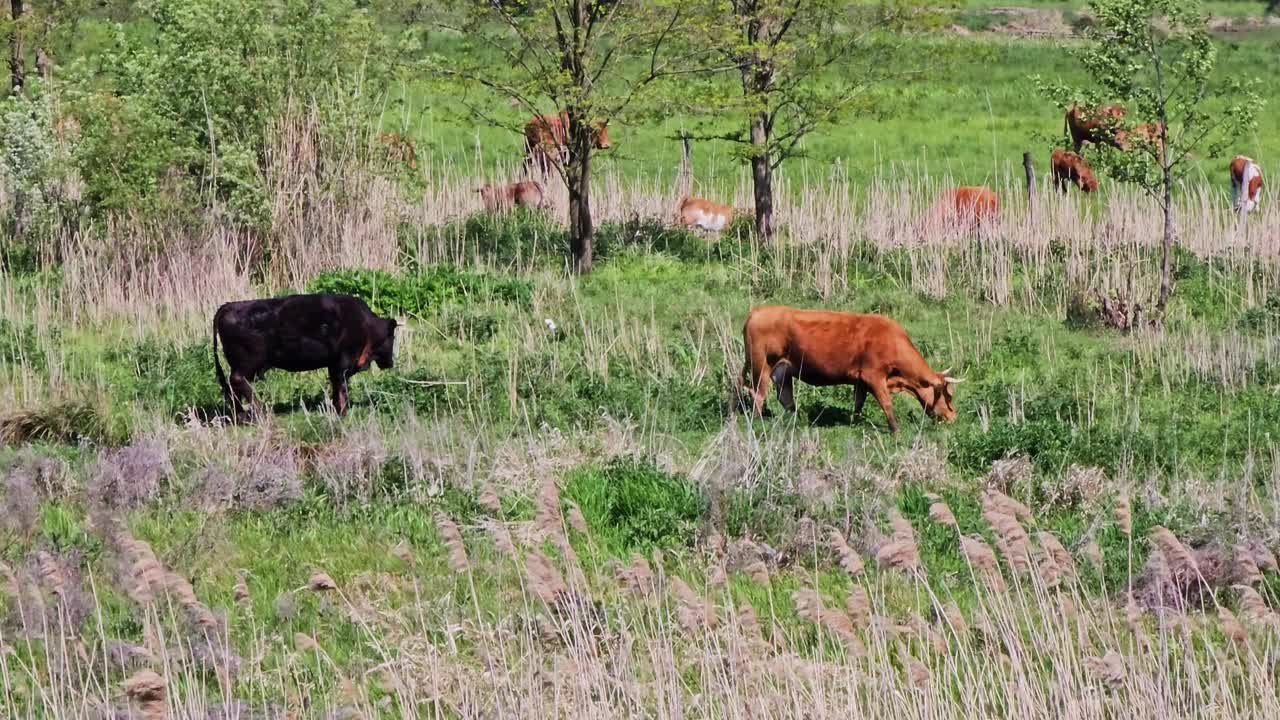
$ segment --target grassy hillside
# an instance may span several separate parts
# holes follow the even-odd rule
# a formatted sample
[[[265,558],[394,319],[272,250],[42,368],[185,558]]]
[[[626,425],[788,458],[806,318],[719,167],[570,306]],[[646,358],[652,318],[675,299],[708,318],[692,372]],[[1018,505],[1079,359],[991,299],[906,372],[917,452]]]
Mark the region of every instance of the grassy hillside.
[[[785,166],[790,173],[821,173],[835,161],[861,186],[879,174],[901,172],[902,166],[931,175],[947,174],[963,185],[989,183],[1010,164],[1019,164],[1023,152],[1031,150],[1043,172],[1049,152],[1063,133],[1063,112],[1038,92],[1032,77],[1087,86],[1086,76],[1070,54],[1070,38],[1028,39],[1005,34],[982,33],[920,37],[907,40],[898,51],[902,67],[921,70],[874,91],[877,101],[874,115],[850,118],[834,127],[823,127],[805,140],[803,156]],[[521,161],[522,139],[515,131],[491,126],[446,94],[433,93],[423,79],[412,76],[399,84],[382,119],[382,127],[412,136],[425,156],[450,163],[476,163],[488,173],[498,164],[509,169]],[[712,135],[737,129],[737,118],[725,118],[709,108],[703,113],[687,112],[639,114],[616,121],[610,131],[614,149],[601,155],[600,165],[620,173],[672,179],[680,166],[679,130]],[[1224,78],[1258,77],[1265,97],[1280,96],[1280,28],[1245,36],[1223,35],[1217,72]],[[721,192],[736,183],[744,168],[727,143],[710,141],[694,144],[694,177]],[[1268,165],[1280,152],[1280,121],[1273,112],[1262,114],[1256,136],[1239,138],[1232,152],[1248,154]],[[521,127],[526,115],[495,100],[472,99],[484,112],[511,127]],[[1198,169],[1210,183],[1222,184],[1227,158],[1199,158]],[[458,51],[445,38],[434,49],[445,54]]]

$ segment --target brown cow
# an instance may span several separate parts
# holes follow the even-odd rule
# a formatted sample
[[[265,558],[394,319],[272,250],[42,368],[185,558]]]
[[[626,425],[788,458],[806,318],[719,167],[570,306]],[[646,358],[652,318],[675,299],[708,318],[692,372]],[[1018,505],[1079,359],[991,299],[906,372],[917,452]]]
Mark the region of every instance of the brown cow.
[[[949,422],[955,418],[951,384],[961,381],[948,375],[948,371],[934,372],[912,343],[901,324],[881,315],[798,309],[782,306],[764,306],[751,309],[743,328],[746,359],[742,376],[750,378],[754,413],[762,414],[770,381],[776,384],[779,403],[794,412],[793,378],[815,386],[854,385],[855,413],[860,416],[867,392],[871,392],[884,411],[891,432],[897,432],[891,394],[906,391],[916,398],[929,416]]]
[[[1084,142],[1109,144],[1119,149],[1125,150],[1120,125],[1126,115],[1126,110],[1118,105],[1105,105],[1092,108],[1082,108],[1076,104],[1066,111],[1064,119],[1064,134],[1069,133],[1073,143],[1074,152],[1079,153]]]
[[[568,116],[566,111],[562,111],[557,115],[545,115],[532,117],[525,126],[525,157],[524,166],[527,170],[532,165],[538,167],[544,175],[552,164],[552,157],[561,166],[566,162],[568,146]],[[606,121],[597,122],[593,130],[593,146],[598,149],[607,149],[611,147],[608,135]]]
[[[1231,162],[1229,168],[1232,187],[1232,203],[1235,210],[1247,213],[1255,209],[1258,203],[1263,180],[1261,169],[1252,158],[1238,154]]]
[[[1090,167],[1083,157],[1073,152],[1062,149],[1056,149],[1052,152],[1050,161],[1052,178],[1057,189],[1062,192],[1067,192],[1068,184],[1075,184],[1082,192],[1089,193],[1096,191],[1098,187],[1098,182],[1092,172]]]
[[[488,184],[476,190],[480,194],[485,209],[491,211],[498,211],[509,210],[517,206],[535,209],[541,209],[546,207],[543,187],[538,181],[522,181],[508,184]]]
[[[999,218],[998,198],[995,192],[986,186],[962,186],[944,191],[922,220],[923,227],[917,229],[921,232],[940,229],[952,229],[972,232],[984,227],[991,227]]]
[[[697,227],[701,229],[718,232],[727,227],[732,221],[737,211],[734,207],[720,204],[701,198],[690,196],[686,196],[680,201],[677,213],[677,223],[686,227]]]

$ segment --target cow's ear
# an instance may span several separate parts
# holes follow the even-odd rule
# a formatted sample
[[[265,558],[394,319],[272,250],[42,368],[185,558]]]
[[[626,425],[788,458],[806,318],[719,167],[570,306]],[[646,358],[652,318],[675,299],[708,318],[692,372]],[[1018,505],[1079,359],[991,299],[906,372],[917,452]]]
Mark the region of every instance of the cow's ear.
[[[391,318],[387,320],[388,324],[388,332],[392,332],[396,329],[398,324],[396,319]]]

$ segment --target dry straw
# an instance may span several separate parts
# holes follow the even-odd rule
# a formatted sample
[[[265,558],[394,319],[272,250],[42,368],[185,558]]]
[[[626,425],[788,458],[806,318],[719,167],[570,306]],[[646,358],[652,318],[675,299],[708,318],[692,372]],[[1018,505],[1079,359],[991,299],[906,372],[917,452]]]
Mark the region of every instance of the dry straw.
[[[327,592],[337,590],[337,584],[325,571],[316,571],[311,575],[306,586],[307,589],[313,592]]]
[[[124,692],[143,720],[163,720],[168,717],[167,694],[167,681],[153,670],[141,670],[124,681]]]
[[[864,570],[864,564],[862,558],[846,541],[843,534],[838,530],[833,528],[829,531],[830,545],[837,558],[840,565],[850,576],[857,576]]]
[[[1100,680],[1109,686],[1117,689],[1125,686],[1126,674],[1124,660],[1122,656],[1112,649],[1102,657],[1086,657],[1084,661],[1087,668]]]
[[[1128,494],[1122,494],[1115,500],[1114,510],[1114,514],[1117,524],[1127,537],[1132,535],[1132,527],[1131,504]]]
[[[939,500],[931,503],[929,507],[929,519],[934,522],[955,528],[958,527],[957,521],[949,507],[945,502]]]
[[[470,565],[461,532],[455,523],[444,513],[438,512],[435,516],[435,522],[443,543],[446,549],[449,565],[453,572],[460,575],[470,572]]]

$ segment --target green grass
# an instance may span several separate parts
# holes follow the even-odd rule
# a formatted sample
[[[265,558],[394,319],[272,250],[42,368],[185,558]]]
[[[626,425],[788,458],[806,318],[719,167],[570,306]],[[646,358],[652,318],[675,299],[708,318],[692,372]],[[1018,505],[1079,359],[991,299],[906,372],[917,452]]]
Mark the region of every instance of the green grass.
[[[937,176],[946,174],[959,184],[990,184],[1019,164],[1023,151],[1031,151],[1040,164],[1063,132],[1062,111],[1037,92],[1032,76],[1041,76],[1047,81],[1087,85],[1087,78],[1069,53],[1070,42],[977,35],[945,39],[934,37],[908,39],[901,51],[904,65],[929,52],[942,53],[934,65],[875,90],[877,112],[817,130],[805,140],[802,156],[784,166],[794,185],[806,177],[818,183],[830,163],[838,161],[857,185],[901,173],[904,165]],[[416,80],[395,86],[381,126],[410,134],[422,153],[435,161],[468,166],[479,163],[478,171],[492,172],[499,162],[509,167],[520,163],[523,143],[518,133],[476,120],[463,106]],[[680,163],[679,129],[710,134],[736,129],[735,120],[711,115],[664,114],[621,118],[609,126],[613,149],[600,154],[600,167],[632,175],[672,179]],[[1280,97],[1280,31],[1221,39],[1218,72],[1222,78],[1258,77],[1263,97]],[[726,143],[694,142],[694,174],[699,182],[721,190],[738,182],[743,166]],[[1256,136],[1239,138],[1232,151],[1264,159],[1280,155],[1280,120],[1275,113],[1262,113]],[[1200,158],[1196,175],[1203,173],[1211,183],[1222,185],[1226,158]],[[521,127],[526,118],[518,109],[486,106],[486,111],[511,127]],[[478,140],[484,155],[475,155]]]

